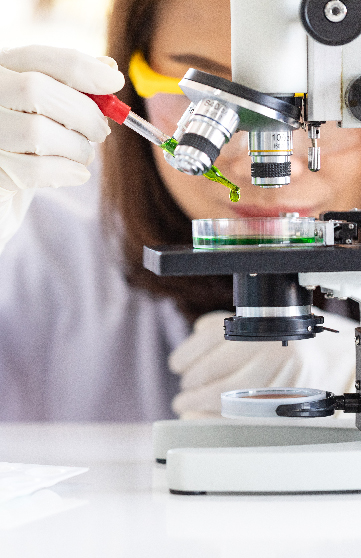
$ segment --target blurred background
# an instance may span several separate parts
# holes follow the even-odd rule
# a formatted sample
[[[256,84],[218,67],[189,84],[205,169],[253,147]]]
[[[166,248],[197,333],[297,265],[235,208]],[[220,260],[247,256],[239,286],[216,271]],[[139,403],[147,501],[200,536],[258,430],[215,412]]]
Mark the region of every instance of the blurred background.
[[[112,4],[112,0],[0,0],[0,48],[26,45],[31,44],[43,44],[75,48],[91,55],[98,56],[105,54],[106,19]]]

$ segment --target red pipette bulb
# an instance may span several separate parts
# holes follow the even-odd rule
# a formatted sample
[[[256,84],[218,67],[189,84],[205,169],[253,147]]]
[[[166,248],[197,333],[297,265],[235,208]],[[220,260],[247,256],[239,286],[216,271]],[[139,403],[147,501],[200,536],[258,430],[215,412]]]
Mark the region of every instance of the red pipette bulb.
[[[132,108],[120,101],[116,96],[112,94],[106,95],[101,95],[85,94],[95,102],[105,116],[110,118],[119,124],[123,124],[128,115]]]

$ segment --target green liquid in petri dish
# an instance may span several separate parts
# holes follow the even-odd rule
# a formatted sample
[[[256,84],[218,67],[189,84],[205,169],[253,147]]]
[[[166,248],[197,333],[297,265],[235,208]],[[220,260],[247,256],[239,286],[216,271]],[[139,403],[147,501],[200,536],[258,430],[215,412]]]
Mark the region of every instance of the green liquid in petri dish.
[[[239,187],[234,184],[225,177],[216,166],[212,166],[210,170],[202,175],[211,180],[221,184],[229,188],[230,190],[229,197],[232,202],[238,202],[240,198],[240,191]],[[173,138],[170,138],[160,145],[162,149],[167,152],[174,156],[174,151],[177,145],[178,145],[178,141]]]
[[[253,237],[243,237],[221,236],[213,237],[193,237],[193,247],[208,247],[225,246],[248,245],[259,245],[263,244],[267,245],[278,244],[306,244],[315,243],[315,237],[309,237],[279,238],[275,237],[269,238],[265,237],[261,238]]]

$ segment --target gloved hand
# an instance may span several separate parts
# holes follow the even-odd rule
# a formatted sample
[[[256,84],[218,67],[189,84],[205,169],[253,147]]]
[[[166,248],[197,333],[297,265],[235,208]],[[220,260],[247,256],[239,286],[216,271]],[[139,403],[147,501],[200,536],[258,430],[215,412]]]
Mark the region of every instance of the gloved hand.
[[[281,342],[260,342],[228,341],[224,340],[223,319],[230,316],[229,312],[214,312],[204,315],[196,321],[193,332],[171,355],[169,361],[170,369],[181,376],[181,391],[173,401],[173,409],[182,419],[220,417],[221,405],[220,396],[222,392],[240,389],[268,387],[293,387],[316,388],[340,394],[354,390],[355,376],[355,359],[354,328],[359,324],[351,320],[316,309],[314,313],[325,316],[325,326],[339,330],[338,334],[325,331],[317,335],[314,339],[290,341],[288,347],[282,347]]]
[[[79,185],[85,183],[91,175],[86,167],[94,157],[94,148],[89,142],[103,142],[110,131],[106,119],[93,101],[78,91],[96,94],[109,94],[118,91],[124,84],[124,77],[117,69],[115,61],[107,57],[97,59],[70,49],[33,45],[0,51],[0,251],[19,226],[31,201],[35,188]]]

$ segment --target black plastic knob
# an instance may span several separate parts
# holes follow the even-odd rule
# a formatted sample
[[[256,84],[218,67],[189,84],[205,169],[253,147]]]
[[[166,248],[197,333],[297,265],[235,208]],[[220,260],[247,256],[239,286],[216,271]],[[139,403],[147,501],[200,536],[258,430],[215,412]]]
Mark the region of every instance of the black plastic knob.
[[[361,121],[361,76],[351,83],[346,92],[346,104],[355,118]]]
[[[358,37],[361,33],[361,4],[360,0],[342,0],[347,9],[347,13],[345,17],[342,21],[331,21],[326,17],[325,8],[327,4],[327,0],[302,0],[300,11],[301,20],[306,31],[312,38],[321,43],[332,46],[338,46],[346,44]]]

